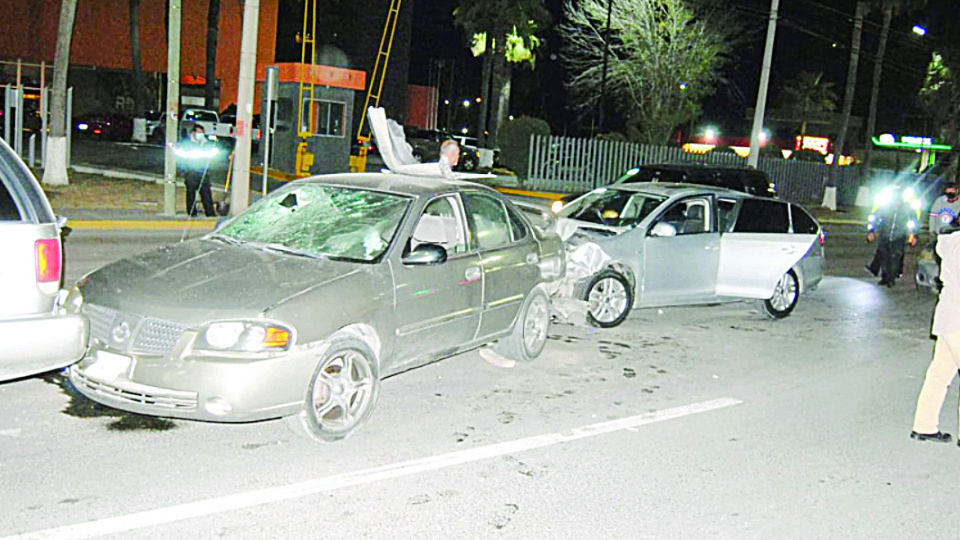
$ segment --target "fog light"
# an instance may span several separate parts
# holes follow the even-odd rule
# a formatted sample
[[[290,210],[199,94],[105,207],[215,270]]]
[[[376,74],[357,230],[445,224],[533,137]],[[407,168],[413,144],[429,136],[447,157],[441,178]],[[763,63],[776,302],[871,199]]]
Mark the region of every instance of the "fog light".
[[[205,410],[210,414],[216,416],[225,416],[231,412],[232,408],[228,401],[224,398],[217,396],[207,399],[205,406]]]

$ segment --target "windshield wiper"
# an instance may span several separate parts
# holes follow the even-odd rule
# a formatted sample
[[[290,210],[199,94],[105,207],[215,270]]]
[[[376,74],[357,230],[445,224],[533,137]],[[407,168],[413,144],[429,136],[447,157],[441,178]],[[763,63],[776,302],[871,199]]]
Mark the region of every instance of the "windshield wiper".
[[[224,243],[232,245],[240,245],[246,242],[243,241],[233,237],[218,233],[213,233],[207,236],[210,239],[214,240],[218,240]]]
[[[308,258],[320,258],[319,255],[293,248],[277,243],[268,243],[261,246],[263,250]]]

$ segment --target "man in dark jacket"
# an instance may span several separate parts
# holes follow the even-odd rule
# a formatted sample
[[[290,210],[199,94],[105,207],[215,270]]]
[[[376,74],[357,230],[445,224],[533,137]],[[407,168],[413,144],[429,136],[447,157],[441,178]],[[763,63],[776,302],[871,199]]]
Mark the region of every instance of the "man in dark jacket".
[[[216,214],[212,196],[210,180],[207,174],[210,162],[219,153],[215,143],[210,142],[207,138],[203,126],[195,123],[188,138],[184,140],[177,146],[176,153],[179,159],[179,164],[184,176],[186,187],[186,205],[187,213],[191,216],[197,216],[198,212],[197,203],[197,196],[199,193],[205,215],[213,218]]]

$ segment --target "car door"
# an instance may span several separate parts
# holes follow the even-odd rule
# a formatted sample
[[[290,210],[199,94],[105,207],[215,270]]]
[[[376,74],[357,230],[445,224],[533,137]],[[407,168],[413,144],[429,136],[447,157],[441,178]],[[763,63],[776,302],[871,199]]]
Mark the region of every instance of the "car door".
[[[643,241],[643,271],[639,287],[637,304],[658,305],[693,302],[714,296],[720,249],[720,236],[717,229],[715,205],[711,196],[704,195],[684,198],[667,207],[653,222]],[[672,231],[671,235],[658,235],[654,233],[654,228]],[[657,227],[660,222],[670,228]]]
[[[430,201],[418,217],[405,249],[409,252],[425,242],[443,246],[447,253],[447,260],[437,264],[425,265],[397,264],[394,269],[398,347],[405,363],[424,356],[453,349],[473,340],[478,329],[483,298],[483,280],[479,253],[469,248],[463,207],[458,195],[445,195]]]
[[[741,199],[732,231],[721,235],[720,264],[717,280],[717,295],[764,299],[771,297],[778,280],[804,256],[817,238],[816,234],[791,232],[788,203],[776,200],[748,197]]]
[[[484,282],[483,307],[480,324],[479,336],[483,338],[506,330],[510,328],[526,296],[539,280],[539,246],[525,221],[495,195],[477,192],[465,192],[464,197],[468,220],[473,234],[473,241],[481,259]]]

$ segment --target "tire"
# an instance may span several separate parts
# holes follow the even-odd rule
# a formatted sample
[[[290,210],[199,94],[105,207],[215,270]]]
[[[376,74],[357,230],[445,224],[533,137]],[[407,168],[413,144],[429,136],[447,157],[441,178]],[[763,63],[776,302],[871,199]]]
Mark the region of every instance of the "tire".
[[[365,343],[353,337],[334,338],[330,346],[321,358],[311,379],[306,396],[303,410],[297,414],[286,418],[288,424],[297,433],[318,441],[331,442],[343,439],[351,434],[364,424],[371,414],[378,400],[380,388],[379,371],[375,355]]]
[[[498,341],[495,347],[500,354],[508,358],[525,362],[529,362],[539,357],[545,346],[549,334],[551,318],[550,301],[544,291],[539,288],[535,288],[527,295],[522,306],[510,335]]]
[[[787,317],[791,313],[798,303],[800,291],[799,282],[797,275],[792,269],[780,277],[772,297],[760,302],[760,306],[763,312],[772,319],[781,319]]]
[[[478,161],[475,157],[465,156],[461,160],[459,164],[459,170],[466,172],[472,172],[476,170],[478,166]]]
[[[587,316],[588,322],[594,326],[604,328],[616,327],[624,321],[632,308],[633,298],[633,292],[626,278],[615,270],[604,270],[594,276],[587,287],[581,299],[589,303]]]
[[[418,149],[414,149],[412,152],[412,155],[417,162],[422,162],[423,160],[423,156],[422,152]]]

